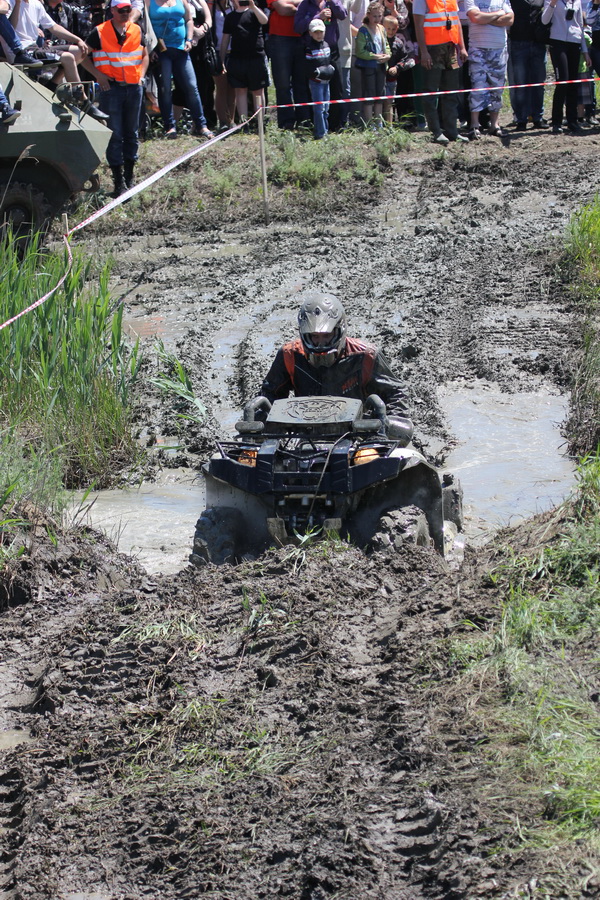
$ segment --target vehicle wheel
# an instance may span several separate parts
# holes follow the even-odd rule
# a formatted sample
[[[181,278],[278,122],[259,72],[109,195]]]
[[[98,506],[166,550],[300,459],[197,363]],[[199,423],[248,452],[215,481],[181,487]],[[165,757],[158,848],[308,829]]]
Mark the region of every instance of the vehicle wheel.
[[[386,513],[381,517],[378,530],[371,541],[372,550],[381,550],[386,551],[399,549],[402,544],[411,544],[419,546],[430,546],[432,542],[425,513],[419,508],[415,506],[410,506],[397,510],[392,510]]]
[[[460,481],[456,480],[451,476],[444,476],[444,483],[442,489],[443,519],[451,522],[455,525],[458,532],[463,531],[463,493]]]
[[[241,540],[243,524],[243,518],[240,512],[234,508],[222,507],[213,507],[205,510],[197,521],[192,552],[189,559],[192,564],[201,567],[210,563],[217,565],[228,563],[234,564],[241,549]]]
[[[0,237],[4,238],[10,227],[14,238],[23,244],[27,244],[33,235],[38,232],[42,235],[47,231],[51,217],[51,210],[44,194],[30,185],[19,183],[0,183]]]

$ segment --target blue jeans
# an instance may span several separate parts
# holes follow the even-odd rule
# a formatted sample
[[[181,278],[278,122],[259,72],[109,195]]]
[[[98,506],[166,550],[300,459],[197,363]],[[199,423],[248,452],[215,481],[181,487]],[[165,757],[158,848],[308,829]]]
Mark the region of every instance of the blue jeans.
[[[22,46],[11,23],[8,18],[8,14],[0,14],[0,36],[5,42],[8,47],[14,54],[18,53],[22,50]]]
[[[176,124],[173,112],[171,79],[173,76],[178,86],[182,89],[196,129],[201,129],[207,126],[199,93],[195,74],[189,53],[175,48],[168,48],[158,56],[160,66],[161,80],[159,102],[165,132],[174,129]]]
[[[276,94],[276,100],[278,105],[284,104],[309,102],[309,95],[306,82],[304,52],[304,45],[300,37],[286,36],[270,34],[268,38],[267,49],[271,63],[271,67]],[[293,128],[295,123],[310,120],[310,115],[305,108],[288,108],[276,110],[279,128]]]
[[[516,41],[510,40],[509,47],[508,77],[510,85],[544,82],[546,75],[546,45],[540,42],[530,41]],[[527,122],[530,116],[535,123],[543,119],[544,93],[544,87],[513,88],[510,90],[512,110],[516,121],[520,123]]]
[[[138,131],[143,93],[142,85],[113,83],[108,91],[101,91],[99,101],[100,108],[110,117],[108,125],[112,133],[106,152],[107,161],[110,166],[122,166],[125,160],[135,161],[138,157]]]
[[[329,101],[330,94],[329,83],[318,82],[310,80],[309,85],[311,97],[313,101],[328,101],[313,107],[314,136],[316,140],[323,137],[328,133]]]

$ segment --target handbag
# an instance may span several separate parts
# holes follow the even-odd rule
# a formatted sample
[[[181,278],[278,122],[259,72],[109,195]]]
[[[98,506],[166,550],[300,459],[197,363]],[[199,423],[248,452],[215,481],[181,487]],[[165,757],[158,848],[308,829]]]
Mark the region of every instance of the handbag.
[[[222,62],[214,44],[210,29],[206,34],[199,48],[206,67],[211,75],[221,75],[224,71]]]
[[[540,43],[549,44],[552,22],[545,24],[541,20],[543,9],[543,5],[541,6],[530,4],[530,22],[532,26],[533,34],[533,40]]]

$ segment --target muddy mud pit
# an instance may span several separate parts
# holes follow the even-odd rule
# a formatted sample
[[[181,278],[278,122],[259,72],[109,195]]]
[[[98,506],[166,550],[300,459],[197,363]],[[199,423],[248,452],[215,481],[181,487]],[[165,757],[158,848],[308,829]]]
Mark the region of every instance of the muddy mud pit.
[[[493,618],[498,598],[483,574],[494,545],[472,542],[460,571],[454,571],[431,549],[405,547],[393,555],[367,555],[351,546],[278,550],[234,568],[193,570],[183,565],[191,541],[156,537],[162,507],[155,497],[144,505],[152,562],[148,572],[103,538],[71,537],[55,547],[38,536],[30,556],[16,566],[1,600],[0,682],[0,897],[12,900],[137,900],[141,898],[249,898],[431,900],[527,896],[533,878],[548,877],[534,851],[508,852],[517,843],[517,825],[537,810],[511,806],[489,788],[493,776],[481,766],[480,735],[465,726],[465,699],[443,694],[445,673],[432,663],[437,641],[460,634],[463,621]],[[444,156],[422,144],[402,159],[381,200],[328,223],[322,216],[259,227],[178,233],[119,236],[113,290],[125,300],[131,333],[162,340],[185,364],[212,416],[207,426],[178,432],[175,417],[151,390],[140,405],[139,426],[144,442],[170,445],[161,479],[197,490],[196,472],[214,437],[230,433],[244,399],[255,392],[278,344],[293,335],[298,293],[320,287],[344,297],[352,332],[378,343],[405,382],[416,424],[416,444],[443,469],[456,462],[460,477],[473,484],[465,499],[472,534],[489,533],[505,516],[494,517],[495,479],[509,510],[530,514],[537,496],[552,504],[569,487],[570,464],[527,469],[536,486],[520,511],[508,497],[513,487],[508,454],[522,434],[555,465],[578,338],[576,319],[554,268],[569,215],[592,194],[599,138],[557,139],[544,135],[503,146],[490,140]],[[490,465],[470,473],[469,440]],[[143,527],[132,544],[143,550]]]

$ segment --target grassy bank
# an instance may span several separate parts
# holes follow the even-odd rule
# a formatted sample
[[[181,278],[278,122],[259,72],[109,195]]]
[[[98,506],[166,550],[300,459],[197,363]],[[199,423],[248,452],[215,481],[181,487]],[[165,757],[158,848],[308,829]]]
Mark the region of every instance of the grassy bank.
[[[0,331],[0,495],[5,518],[25,504],[49,514],[60,508],[63,487],[109,483],[116,469],[125,464],[136,452],[130,424],[130,393],[139,368],[139,349],[127,347],[121,328],[122,306],[114,307],[108,288],[108,269],[94,273],[92,261],[76,254],[71,270],[63,286],[35,310]],[[48,253],[31,244],[24,255],[17,254],[10,242],[0,243],[0,322],[4,322],[43,296],[58,283],[67,265],[66,252]]]
[[[328,136],[326,141],[313,141],[311,133],[281,131],[272,123],[266,130],[266,152],[270,218],[274,221],[286,221],[308,209],[314,216],[322,212],[329,220],[334,213],[357,208],[357,192],[364,188],[364,201],[373,202],[383,189],[385,174],[390,171],[393,159],[411,145],[411,135],[399,127],[386,127],[376,131],[350,130]],[[99,232],[114,230],[114,216],[118,216],[122,227],[134,229],[150,224],[162,230],[183,222],[198,229],[231,223],[263,221],[262,188],[258,134],[236,134],[182,165],[94,227]],[[182,136],[176,143],[159,138],[147,141],[141,145],[136,177],[140,180],[152,174],[176,157],[198,146],[197,138]],[[105,193],[95,198],[94,203],[107,202]],[[109,175],[102,181],[110,191]]]
[[[582,454],[594,451],[600,444],[600,324],[599,320],[600,302],[600,196],[596,195],[594,199],[572,218],[569,230],[566,265],[565,269],[567,278],[573,285],[573,294],[582,314],[582,354],[572,394],[572,413],[569,431],[570,442],[575,452]]]
[[[593,897],[600,884],[600,707],[597,636],[600,625],[600,397],[599,393],[600,351],[597,316],[600,281],[600,202],[597,198],[573,218],[569,231],[568,258],[569,289],[580,308],[583,325],[582,356],[573,396],[573,422],[577,424],[576,445],[588,453],[580,459],[577,486],[572,498],[558,509],[508,536],[483,580],[498,598],[498,613],[489,622],[463,623],[467,636],[444,643],[434,666],[437,678],[444,670],[451,685],[450,694],[456,702],[464,702],[467,730],[482,734],[480,752],[488,771],[488,801],[500,820],[511,820],[515,838],[509,852],[539,854],[537,870],[546,870],[534,896],[553,898]],[[448,703],[448,681],[444,688],[444,702]]]

